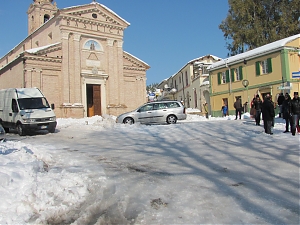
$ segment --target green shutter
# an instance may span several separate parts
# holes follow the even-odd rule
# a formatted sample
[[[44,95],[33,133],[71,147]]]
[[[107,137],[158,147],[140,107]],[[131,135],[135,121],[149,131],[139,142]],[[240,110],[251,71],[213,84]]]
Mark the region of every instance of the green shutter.
[[[243,72],[242,68],[244,67],[240,66],[239,68],[240,80],[243,80]]]
[[[272,63],[271,58],[268,58],[267,61],[268,73],[272,73]]]
[[[221,73],[220,72],[216,75],[218,75],[218,83],[220,86],[221,82]]]
[[[234,68],[232,69],[231,70],[231,81],[234,82],[235,80],[235,72],[234,74],[235,70]]]
[[[259,76],[260,74],[260,61],[258,61],[254,64],[256,64],[256,76]]]
[[[229,70],[226,70],[226,82],[227,84],[230,80],[229,79]]]

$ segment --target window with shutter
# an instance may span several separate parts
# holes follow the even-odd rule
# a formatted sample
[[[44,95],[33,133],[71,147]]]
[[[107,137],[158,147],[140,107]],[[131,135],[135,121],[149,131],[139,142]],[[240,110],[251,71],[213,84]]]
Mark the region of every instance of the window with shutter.
[[[238,80],[243,80],[243,75],[242,68],[244,67],[240,66],[239,69],[239,77],[240,79]]]
[[[231,81],[234,82],[235,80],[235,76],[234,72],[235,74],[235,69],[233,69],[235,68],[231,69]]]
[[[221,83],[221,73],[220,72],[216,75],[218,75],[218,85],[222,84]]]
[[[269,59],[268,57],[267,62],[268,73],[272,73],[272,62],[270,57]]]
[[[226,82],[225,80],[226,83],[230,82],[229,71],[230,70],[226,70]]]
[[[254,64],[256,64],[256,76],[259,76],[260,74],[260,61],[258,61]]]

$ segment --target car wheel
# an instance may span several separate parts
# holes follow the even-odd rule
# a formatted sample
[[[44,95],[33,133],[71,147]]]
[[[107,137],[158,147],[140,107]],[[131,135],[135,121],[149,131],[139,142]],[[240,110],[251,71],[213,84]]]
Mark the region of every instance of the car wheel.
[[[123,121],[124,124],[134,124],[134,120],[131,118],[130,117],[126,117]]]
[[[22,124],[19,123],[17,126],[17,130],[19,135],[22,136],[24,136],[26,134],[23,128],[22,129]]]
[[[167,123],[170,124],[176,124],[177,120],[177,117],[174,115],[169,115],[167,118]]]

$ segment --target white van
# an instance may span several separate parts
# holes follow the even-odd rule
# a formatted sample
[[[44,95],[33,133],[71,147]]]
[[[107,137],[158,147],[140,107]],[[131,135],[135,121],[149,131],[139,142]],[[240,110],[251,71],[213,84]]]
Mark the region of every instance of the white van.
[[[4,128],[6,133],[8,133],[10,128],[17,129],[19,135],[22,136],[31,131],[42,130],[48,130],[48,132],[54,133],[57,123],[55,114],[53,110],[54,108],[54,103],[50,106],[46,98],[38,88],[12,88],[8,89],[4,89],[0,90],[0,123]]]

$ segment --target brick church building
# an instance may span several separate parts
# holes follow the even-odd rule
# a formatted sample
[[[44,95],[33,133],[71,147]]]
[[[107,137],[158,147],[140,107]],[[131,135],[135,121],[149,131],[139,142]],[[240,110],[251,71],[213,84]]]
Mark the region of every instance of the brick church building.
[[[105,114],[116,115],[126,111],[132,110],[146,101],[146,71],[151,67],[143,61],[123,50],[123,39],[124,31],[130,24],[107,7],[95,1],[89,4],[59,9],[53,0],[34,0],[27,11],[28,17],[28,36],[13,49],[0,59],[0,89],[9,88],[37,87],[44,93],[50,104],[54,102],[56,116],[63,118],[70,117],[79,118]]]

